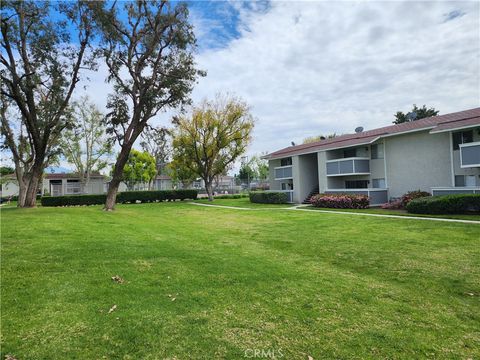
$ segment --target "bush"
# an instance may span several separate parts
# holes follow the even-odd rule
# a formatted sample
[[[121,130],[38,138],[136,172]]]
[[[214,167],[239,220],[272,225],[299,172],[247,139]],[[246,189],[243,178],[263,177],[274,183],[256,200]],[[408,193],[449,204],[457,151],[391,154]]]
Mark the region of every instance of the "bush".
[[[480,194],[456,194],[454,195],[449,195],[426,197],[416,199],[409,202],[406,208],[410,213],[425,214],[461,214],[471,212],[475,212],[480,213]]]
[[[253,191],[249,193],[250,202],[254,203],[277,204],[281,204],[288,203],[288,199],[287,194],[283,192],[257,191]]]
[[[404,207],[401,199],[398,199],[391,201],[382,205],[381,206],[382,209],[396,210],[400,210],[405,208]]]
[[[318,207],[328,208],[351,209],[364,209],[369,207],[369,200],[368,196],[364,195],[346,194],[319,194],[312,197],[310,201],[313,206]]]
[[[418,198],[428,197],[432,195],[430,193],[419,190],[414,190],[416,191],[411,191],[404,194],[401,198],[402,207],[405,208],[408,204],[411,201]]]
[[[216,199],[236,199],[245,198],[249,197],[249,194],[225,194],[221,195],[217,195],[213,197]]]
[[[147,203],[167,200],[171,201],[189,199],[195,200],[197,197],[197,190],[180,189],[182,190],[141,191],[123,192],[118,193],[117,198],[117,203],[134,203],[138,202]],[[105,203],[106,198],[106,194],[94,194],[90,195],[76,195],[66,196],[44,197],[41,200],[42,206],[64,206],[87,205],[99,205]]]

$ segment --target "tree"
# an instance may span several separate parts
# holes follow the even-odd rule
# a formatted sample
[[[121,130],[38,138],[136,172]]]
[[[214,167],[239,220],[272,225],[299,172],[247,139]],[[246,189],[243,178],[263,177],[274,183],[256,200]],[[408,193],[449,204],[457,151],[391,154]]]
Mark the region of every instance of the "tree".
[[[156,174],[156,170],[155,161],[154,157],[150,154],[146,152],[141,152],[133,148],[124,167],[122,179],[125,183],[129,190],[133,190],[135,185],[138,183],[149,183],[155,178]]]
[[[0,176],[2,176],[9,175],[14,173],[14,168],[13,168],[9,166],[0,166]]]
[[[188,11],[185,4],[178,3],[174,5],[166,1],[151,0],[114,3],[103,24],[102,34],[103,38],[102,45],[103,53],[109,72],[108,81],[113,84],[114,93],[109,95],[107,105],[110,111],[106,117],[107,130],[119,144],[120,148],[107,194],[104,210],[113,210],[119,185],[121,181],[124,168],[133,145],[138,137],[144,130],[149,120],[163,110],[186,105],[189,101],[189,95],[198,76],[204,74],[195,68],[193,53],[196,42],[191,25],[188,22]],[[122,4],[125,12],[118,11]]]
[[[256,178],[256,173],[251,161],[247,162],[242,162],[241,166],[239,170],[238,177],[240,179],[241,183],[247,183],[247,184]]]
[[[333,134],[324,135],[320,135],[316,136],[308,137],[303,140],[303,144],[317,142],[322,141],[328,139],[332,139],[338,136],[336,133],[331,133]]]
[[[216,99],[212,101],[205,101],[198,106],[193,108],[189,116],[179,116],[174,121],[175,127],[173,137],[173,159],[188,168],[204,180],[210,202],[213,200],[213,193],[212,184],[216,176],[225,172],[246,149],[251,140],[251,134],[254,124],[252,116],[246,103],[237,98],[217,95]]]
[[[1,42],[0,69],[2,104],[2,135],[5,139],[4,144],[10,149],[16,168],[16,174],[19,185],[19,206],[32,207],[36,205],[36,196],[43,172],[50,159],[58,154],[58,142],[63,130],[71,125],[67,107],[80,77],[80,70],[85,68],[94,69],[95,50],[88,51],[91,56],[86,55],[93,35],[96,17],[102,10],[103,2],[61,2],[51,6],[48,2],[24,1],[1,1]],[[14,116],[6,117],[8,105],[12,105]]]
[[[156,172],[155,177],[163,172],[167,164],[170,151],[169,140],[169,130],[163,127],[151,128],[147,127],[142,136],[142,141],[140,144],[143,150],[148,153],[152,154],[155,159],[156,168]],[[151,183],[149,183],[149,190],[151,190]]]
[[[79,176],[83,188],[87,190],[92,171],[100,171],[108,165],[107,160],[112,152],[112,142],[106,138],[106,129],[103,123],[103,115],[94,104],[90,102],[88,97],[84,96],[77,102],[73,102],[73,116],[75,119],[75,127],[72,129],[65,129],[60,143],[62,151],[68,162],[72,164]]]
[[[269,168],[268,161],[264,159],[263,159],[259,156],[254,156],[252,159],[257,179],[262,182],[266,181],[269,177]]]
[[[193,182],[197,179],[198,175],[193,171],[194,165],[189,163],[189,159],[181,158],[177,158],[170,162],[167,167],[170,173],[172,180],[174,184],[181,184],[182,188],[186,188],[190,187]]]
[[[419,109],[416,104],[414,104],[412,110],[405,114],[399,110],[395,115],[395,120],[392,122],[395,124],[399,124],[418,120],[424,118],[438,115],[439,111],[434,108],[427,108],[425,104]]]

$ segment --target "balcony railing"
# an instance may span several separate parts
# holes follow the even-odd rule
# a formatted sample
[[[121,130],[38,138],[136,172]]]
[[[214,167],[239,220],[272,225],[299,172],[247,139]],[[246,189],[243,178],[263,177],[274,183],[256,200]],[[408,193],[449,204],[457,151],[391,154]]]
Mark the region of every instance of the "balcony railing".
[[[292,167],[290,164],[289,166],[285,166],[277,167],[274,168],[275,180],[292,179]]]
[[[467,143],[459,145],[460,151],[460,160],[461,168],[480,167],[480,142],[474,142],[470,143]]]
[[[334,176],[357,175],[366,175],[370,174],[370,170],[369,166],[370,162],[369,158],[355,157],[353,158],[346,158],[340,159],[330,160],[326,162],[326,170],[327,176]]]

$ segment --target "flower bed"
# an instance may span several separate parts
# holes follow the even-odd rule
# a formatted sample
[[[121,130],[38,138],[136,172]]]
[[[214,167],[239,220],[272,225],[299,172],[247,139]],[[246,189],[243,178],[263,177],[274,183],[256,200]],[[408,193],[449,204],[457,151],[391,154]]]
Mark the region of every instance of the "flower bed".
[[[328,208],[347,209],[364,209],[369,207],[369,200],[368,196],[364,195],[346,194],[318,194],[311,198],[310,202],[313,206],[318,207]]]

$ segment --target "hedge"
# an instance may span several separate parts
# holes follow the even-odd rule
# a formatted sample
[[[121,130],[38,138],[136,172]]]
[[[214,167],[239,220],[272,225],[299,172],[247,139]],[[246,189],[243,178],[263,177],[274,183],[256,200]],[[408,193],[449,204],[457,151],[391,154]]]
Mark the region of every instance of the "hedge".
[[[221,195],[216,195],[215,194],[214,199],[236,199],[245,198],[249,197],[249,194],[225,194]]]
[[[369,207],[369,200],[368,196],[364,195],[350,194],[319,194],[314,196],[310,199],[310,203],[315,207],[329,208],[350,209],[364,209]]]
[[[253,191],[249,193],[249,196],[250,202],[255,203],[278,204],[281,204],[288,203],[288,199],[287,194],[283,192],[259,191]]]
[[[456,194],[454,195],[449,195],[426,197],[412,200],[406,207],[407,211],[411,213],[424,214],[461,214],[471,212],[476,212],[480,214],[480,194]]]
[[[133,203],[140,202],[144,203],[162,201],[168,200],[169,201],[189,199],[195,200],[197,197],[197,190],[185,190],[180,190],[143,191],[122,192],[117,194],[117,203]],[[91,194],[87,195],[54,196],[45,196],[41,198],[41,202],[42,206],[65,206],[88,205],[97,205],[104,204],[106,200],[106,194]]]
[[[431,194],[427,192],[419,190],[414,190],[416,191],[410,191],[402,195],[402,197],[393,201],[390,202],[382,205],[381,208],[383,209],[387,209],[396,210],[405,209],[409,202],[415,199],[420,198],[427,197],[431,196]]]

